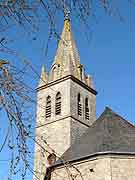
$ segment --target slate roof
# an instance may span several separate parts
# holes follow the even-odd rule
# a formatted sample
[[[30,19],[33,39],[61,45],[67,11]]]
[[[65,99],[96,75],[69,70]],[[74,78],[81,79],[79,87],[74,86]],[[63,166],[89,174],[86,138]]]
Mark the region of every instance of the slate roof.
[[[86,132],[79,140],[75,142],[75,144],[70,147],[62,156],[62,160],[63,159],[67,161],[71,161],[76,159],[80,159],[84,157],[89,157],[90,155],[97,154],[101,154],[107,152],[133,154],[135,154],[135,126],[130,123],[120,116],[112,111],[111,109],[107,108],[105,110],[98,119]],[[59,164],[60,162],[61,161],[56,162]]]

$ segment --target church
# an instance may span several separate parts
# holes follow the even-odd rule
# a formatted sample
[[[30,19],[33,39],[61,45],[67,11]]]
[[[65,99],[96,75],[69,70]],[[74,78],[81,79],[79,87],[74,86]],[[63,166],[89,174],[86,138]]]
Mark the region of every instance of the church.
[[[86,74],[84,70],[84,66],[80,63],[80,58],[72,32],[70,17],[65,16],[63,29],[54,60],[49,75],[46,72],[44,66],[42,67],[41,76],[37,89],[37,103],[36,126],[36,137],[34,161],[34,171],[35,175],[32,179],[37,180],[135,180],[135,127],[130,123],[112,110],[107,107],[105,109],[98,119],[96,119],[96,97],[97,93],[93,86],[93,84],[91,76]]]

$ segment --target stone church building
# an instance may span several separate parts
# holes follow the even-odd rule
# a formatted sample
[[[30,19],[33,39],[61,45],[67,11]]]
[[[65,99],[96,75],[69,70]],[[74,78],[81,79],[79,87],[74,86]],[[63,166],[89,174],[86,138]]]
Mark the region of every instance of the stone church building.
[[[110,108],[106,108],[105,110],[97,120],[96,117],[96,95],[97,93],[93,86],[91,75],[85,75],[84,66],[80,63],[80,59],[72,33],[70,19],[65,16],[64,25],[61,37],[59,41],[57,51],[49,74],[48,76],[43,66],[41,76],[37,90],[37,104],[36,135],[35,151],[34,168],[35,173],[34,180],[135,180],[135,127],[119,115],[114,112]]]

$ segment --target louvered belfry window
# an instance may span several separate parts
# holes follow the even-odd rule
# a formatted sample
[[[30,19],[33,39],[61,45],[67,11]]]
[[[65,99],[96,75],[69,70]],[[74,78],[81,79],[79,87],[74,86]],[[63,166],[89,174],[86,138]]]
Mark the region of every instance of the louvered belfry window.
[[[78,100],[77,104],[78,108],[77,106],[78,111],[78,115],[81,116],[82,116],[82,109],[81,98],[80,93],[78,93],[78,97],[77,102]]]
[[[86,98],[85,101],[85,119],[89,120],[89,105],[88,98]]]
[[[51,97],[49,95],[46,99],[46,118],[51,117]]]
[[[55,114],[57,115],[61,114],[61,93],[59,91],[56,95],[55,109]]]

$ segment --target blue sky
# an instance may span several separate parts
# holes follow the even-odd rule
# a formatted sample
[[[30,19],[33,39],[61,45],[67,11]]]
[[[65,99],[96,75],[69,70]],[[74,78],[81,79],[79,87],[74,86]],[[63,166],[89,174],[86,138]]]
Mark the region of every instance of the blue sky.
[[[135,123],[135,67],[135,25],[134,21],[135,15],[135,7],[128,6],[124,1],[120,9],[122,14],[124,18],[124,22],[120,22],[117,17],[110,17],[105,15],[101,13],[97,19],[97,24],[93,20],[90,25],[90,29],[89,31],[82,27],[78,24],[72,19],[72,27],[74,35],[80,55],[81,63],[84,64],[86,72],[92,75],[96,90],[98,91],[97,100],[97,117],[104,111],[105,106],[109,106],[114,111],[118,113],[131,122]],[[10,37],[19,37],[15,44],[8,45],[20,53],[26,58],[30,60],[38,73],[40,73],[42,63],[45,64],[48,71],[51,64],[56,51],[56,41],[52,40],[49,44],[48,50],[48,54],[45,56],[45,45],[47,41],[47,26],[43,25],[36,40],[32,40],[28,35],[21,31],[15,29],[10,32]],[[0,179],[6,180],[6,175],[7,171],[6,168],[8,165],[6,162],[0,161]],[[18,65],[21,63],[19,59],[12,55],[8,55],[0,52],[0,58],[4,58],[11,59],[13,63]],[[29,70],[28,74],[32,77],[31,84],[34,88],[38,80],[38,77],[34,76]],[[0,153],[0,160],[7,158],[6,153],[2,153],[2,157]],[[86,33],[89,34],[89,42],[86,38]],[[61,20],[60,25],[59,29],[63,28],[62,27],[62,22]],[[0,119],[5,117],[1,114],[0,115]],[[1,136],[3,135],[2,129],[0,132]]]

